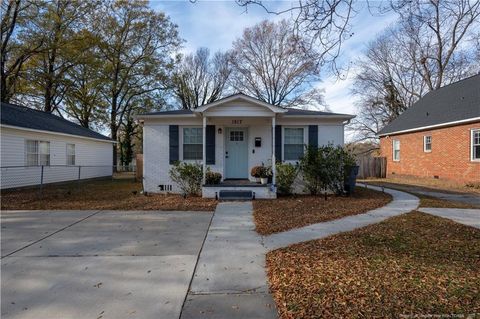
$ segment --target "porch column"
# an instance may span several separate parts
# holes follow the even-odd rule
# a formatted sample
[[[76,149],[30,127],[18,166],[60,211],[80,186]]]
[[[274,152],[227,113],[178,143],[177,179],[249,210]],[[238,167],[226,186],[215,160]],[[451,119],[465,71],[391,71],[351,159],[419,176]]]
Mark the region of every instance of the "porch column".
[[[272,183],[275,187],[276,183],[276,167],[275,148],[275,144],[276,146],[275,139],[275,131],[276,121],[275,114],[272,118]]]
[[[202,185],[204,185],[206,181],[206,175],[205,177],[207,167],[206,162],[206,132],[207,118],[204,114],[203,117],[203,122],[202,147],[202,170],[203,172]]]

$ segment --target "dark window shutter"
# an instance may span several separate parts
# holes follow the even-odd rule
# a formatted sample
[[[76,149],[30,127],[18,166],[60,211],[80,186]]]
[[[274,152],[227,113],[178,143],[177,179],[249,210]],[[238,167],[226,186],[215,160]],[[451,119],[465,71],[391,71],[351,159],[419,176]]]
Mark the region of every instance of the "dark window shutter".
[[[275,128],[275,155],[276,161],[282,161],[282,129],[281,125],[276,125]]]
[[[169,128],[169,163],[172,164],[179,160],[179,126],[177,125],[170,125]]]
[[[215,125],[207,125],[206,128],[206,164],[213,165],[215,164],[215,136],[216,138],[215,131]]]
[[[309,125],[308,134],[308,145],[313,147],[318,148],[318,125]]]

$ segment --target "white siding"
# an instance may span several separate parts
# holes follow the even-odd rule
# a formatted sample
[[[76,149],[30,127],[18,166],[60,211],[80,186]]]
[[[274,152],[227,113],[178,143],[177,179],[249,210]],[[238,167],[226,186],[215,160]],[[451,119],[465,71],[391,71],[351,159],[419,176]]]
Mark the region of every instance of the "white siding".
[[[148,192],[159,192],[159,185],[172,185],[172,192],[178,192],[179,188],[169,179],[169,171],[171,167],[169,163],[169,125],[179,125],[179,156],[182,161],[182,128],[186,126],[202,126],[201,118],[183,119],[170,119],[153,119],[144,121],[144,189]],[[259,118],[248,118],[244,117],[232,118],[218,118],[210,117],[207,121],[207,125],[215,125],[216,143],[215,147],[216,155],[215,165],[209,165],[212,171],[220,172],[224,176],[224,157],[225,133],[227,127],[246,127],[248,131],[248,164],[249,170],[256,165],[271,165],[272,147],[272,137],[271,118],[267,117]],[[282,118],[277,120],[277,124],[286,127],[304,127],[305,143],[308,143],[308,125],[318,125],[319,145],[326,145],[330,143],[337,145],[343,145],[344,141],[343,130],[343,124],[337,120],[301,119],[294,119]],[[263,145],[259,148],[254,147],[254,137],[261,137]],[[232,119],[241,120],[239,125],[232,124]],[[222,128],[222,134],[218,134],[218,128]],[[202,161],[197,161],[200,165]]]
[[[319,137],[318,138],[318,144],[321,145],[325,145],[332,144],[335,146],[339,145],[342,146],[344,145],[344,126],[342,125],[319,125],[318,132]]]
[[[158,185],[169,184],[173,184],[169,177],[169,170],[171,166],[169,163],[169,125],[155,124],[149,125],[145,124],[143,132],[144,144],[144,153],[143,157],[144,161],[144,190],[147,192],[158,192],[159,190]],[[178,192],[178,188],[174,185],[174,192]]]
[[[59,135],[54,133],[32,132],[19,129],[1,127],[1,189],[40,184],[41,167],[11,167],[14,166],[25,166],[25,140],[38,140],[50,142],[50,163],[51,167],[44,167],[44,183],[48,183],[74,180],[78,178],[78,166],[91,166],[89,167],[82,167],[80,173],[82,179],[107,176],[111,176],[112,172],[112,157],[113,147],[111,142],[104,142],[81,138]],[[54,165],[66,165],[66,144],[75,144],[75,166],[68,166],[60,167]]]

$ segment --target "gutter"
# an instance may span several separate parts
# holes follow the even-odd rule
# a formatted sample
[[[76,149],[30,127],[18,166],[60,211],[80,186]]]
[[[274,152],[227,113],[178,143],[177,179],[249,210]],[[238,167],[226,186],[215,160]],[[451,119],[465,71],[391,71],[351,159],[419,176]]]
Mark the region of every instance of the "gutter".
[[[406,133],[419,131],[426,130],[434,128],[438,128],[455,125],[460,124],[473,122],[480,121],[480,117],[476,117],[472,118],[461,120],[432,125],[414,128],[403,130],[391,132],[383,133],[376,134],[376,137],[380,138],[380,137],[392,135],[396,135]]]
[[[112,140],[114,139],[105,139],[89,137],[72,134],[64,133],[60,132],[43,130],[27,128],[22,127],[18,126],[8,125],[4,124],[0,124],[0,127],[2,127],[20,130],[32,132],[36,132],[48,134],[58,135],[77,138],[91,140],[102,142],[114,143],[115,144],[119,142]]]

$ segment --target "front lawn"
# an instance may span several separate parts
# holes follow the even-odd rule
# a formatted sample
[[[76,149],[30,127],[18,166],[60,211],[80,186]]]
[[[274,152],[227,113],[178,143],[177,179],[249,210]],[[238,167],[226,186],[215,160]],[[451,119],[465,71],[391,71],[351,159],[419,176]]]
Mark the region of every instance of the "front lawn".
[[[281,318],[414,318],[442,316],[467,318],[467,314],[480,313],[480,230],[459,224],[449,220],[417,212],[412,212],[407,214],[391,218],[383,222],[350,232],[336,235],[324,239],[298,244],[271,252],[267,256],[267,262],[269,281]]]
[[[306,195],[280,197],[276,200],[257,200],[253,202],[254,212],[254,218],[257,232],[262,235],[267,235],[309,225],[315,223],[329,221],[351,215],[361,214],[373,209],[384,206],[391,201],[392,197],[388,194],[361,187],[357,187],[354,194],[350,197],[328,196],[328,200],[325,200],[323,195],[314,196]]]
[[[213,199],[206,199],[199,197],[189,197],[185,199],[178,195],[150,194],[146,196],[140,194],[142,187],[141,183],[136,183],[131,179],[114,179],[112,180],[99,180],[69,183],[58,185],[49,185],[45,186],[41,195],[38,188],[34,188],[18,190],[2,191],[1,202],[1,206],[2,210],[44,210],[48,209],[77,210],[81,210],[85,209],[92,210],[175,210],[204,211],[213,211],[218,203]]]

